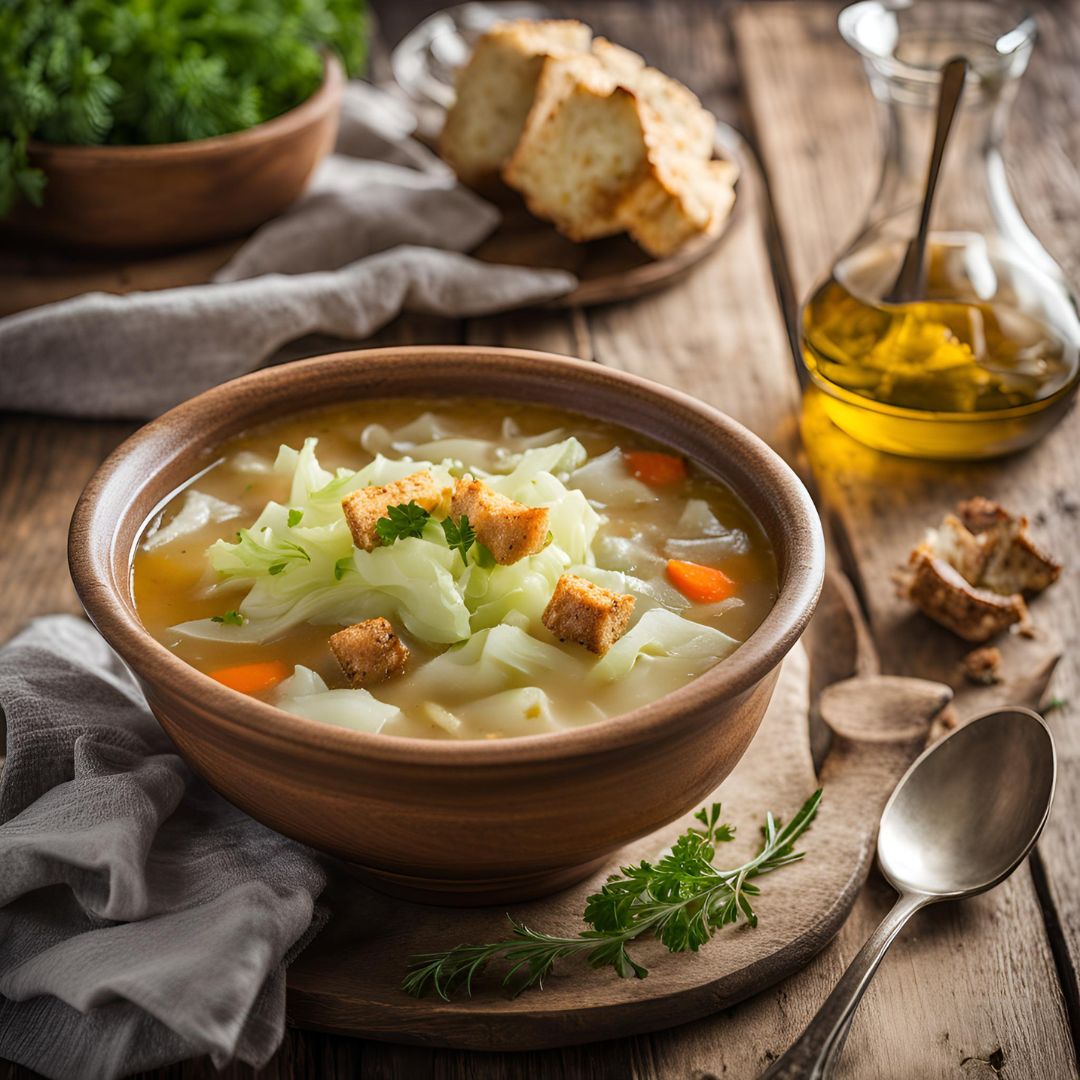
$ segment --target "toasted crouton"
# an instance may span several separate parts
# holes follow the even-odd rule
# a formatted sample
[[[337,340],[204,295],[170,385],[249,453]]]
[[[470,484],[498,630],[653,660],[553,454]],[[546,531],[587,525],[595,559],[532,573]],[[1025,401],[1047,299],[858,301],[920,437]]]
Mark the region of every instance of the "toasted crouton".
[[[392,677],[403,673],[409,656],[409,650],[396,634],[388,620],[378,617],[349,626],[333,634],[329,639],[330,648],[353,688],[364,688],[383,682]]]
[[[457,480],[451,502],[450,515],[456,523],[464,516],[474,531],[479,542],[490,551],[496,562],[502,565],[509,565],[541,550],[547,542],[549,511],[546,507],[530,507],[495,492],[484,483],[468,476]]]
[[[566,573],[559,578],[552,596],[542,615],[542,623],[561,640],[570,640],[601,656],[626,632],[635,604],[635,596],[628,594],[618,594],[577,575]]]
[[[376,524],[380,518],[385,517],[388,507],[413,502],[430,512],[444,500],[446,493],[429,471],[419,471],[389,484],[359,489],[342,499],[342,508],[356,546],[366,551],[371,551],[380,546],[381,541],[376,530]]]
[[[976,587],[951,565],[922,545],[912,553],[910,566],[912,572],[905,588],[907,597],[924,613],[965,640],[975,643],[983,643],[1014,624],[1026,624],[1028,620],[1027,608],[1021,595],[1002,596],[990,590]]]
[[[462,181],[475,187],[489,187],[516,146],[535,96],[537,83],[546,60],[588,51],[591,35],[589,28],[576,20],[520,20],[496,25],[481,37],[470,60],[458,73],[455,104],[449,109],[440,142],[440,152]]]

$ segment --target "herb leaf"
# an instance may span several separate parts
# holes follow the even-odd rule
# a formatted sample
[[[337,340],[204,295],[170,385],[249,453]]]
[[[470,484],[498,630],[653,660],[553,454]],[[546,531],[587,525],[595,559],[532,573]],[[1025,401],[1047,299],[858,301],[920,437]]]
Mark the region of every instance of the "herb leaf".
[[[467,515],[462,515],[459,522],[455,523],[450,517],[445,518],[441,523],[448,546],[453,550],[457,550],[461,555],[463,562],[467,562],[468,551],[476,542],[476,534],[469,522]]]
[[[137,0],[4,0],[0,8],[0,217],[22,198],[39,205],[50,198],[45,176],[28,161],[27,147],[30,139],[63,144],[155,144],[199,139],[247,128],[285,112],[311,96],[322,80],[324,50],[338,51],[350,76],[359,73],[365,55],[365,5],[356,0],[172,0],[153,3]]]
[[[350,555],[338,560],[335,564],[334,571],[335,580],[341,581],[345,573],[354,569],[354,563],[353,556]]]
[[[430,518],[430,513],[413,501],[408,503],[388,507],[386,516],[379,518],[375,525],[376,532],[383,544],[389,546],[399,539],[420,537],[427,522]]]
[[[217,615],[211,616],[211,621],[217,623],[228,625],[242,626],[247,622],[246,617],[235,610],[230,610],[221,615]]]
[[[300,524],[304,515],[304,511],[296,508],[291,508],[288,512],[288,516],[287,521],[288,527],[292,528]]]
[[[794,845],[814,820],[822,794],[820,789],[809,798],[786,826],[781,827],[771,813],[766,815],[761,849],[750,861],[729,870],[714,866],[715,844],[732,839],[734,829],[720,822],[719,803],[695,815],[705,828],[689,828],[655,864],[644,861],[610,877],[600,891],[587,899],[584,918],[589,927],[575,936],[555,936],[536,931],[511,918],[511,936],[505,940],[478,945],[464,944],[445,952],[414,956],[401,988],[419,998],[431,990],[446,1001],[456,989],[471,993],[473,979],[494,959],[509,965],[502,984],[516,994],[528,988],[542,988],[543,980],[559,959],[580,955],[594,968],[611,967],[622,977],[646,978],[648,970],[630,958],[626,944],[651,931],[673,952],[696,951],[722,927],[743,920],[753,927],[758,923],[750,898],[760,894],[752,879],[799,861],[803,856]]]

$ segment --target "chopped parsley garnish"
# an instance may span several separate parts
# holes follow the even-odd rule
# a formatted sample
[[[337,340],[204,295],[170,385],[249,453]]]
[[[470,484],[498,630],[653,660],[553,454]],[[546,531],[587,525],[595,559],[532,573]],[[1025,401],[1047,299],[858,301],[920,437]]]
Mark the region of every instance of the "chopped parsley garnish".
[[[285,562],[281,562],[268,567],[268,572],[271,576],[275,576],[285,570],[287,564]]]
[[[338,560],[335,564],[334,571],[335,580],[341,581],[345,573],[355,569],[354,565],[353,556],[350,555]]]
[[[217,623],[228,625],[243,626],[247,618],[235,610],[230,610],[221,615],[217,615],[211,616],[211,621]]]
[[[288,512],[288,516],[287,523],[290,528],[297,526],[302,520],[304,515],[304,511],[300,509],[292,508]]]
[[[420,537],[426,524],[430,518],[430,513],[413,501],[408,503],[388,507],[386,515],[376,521],[376,532],[383,545],[389,546],[399,539]]]
[[[459,522],[455,523],[451,517],[445,518],[441,523],[448,546],[453,550],[457,550],[461,555],[463,562],[467,561],[468,552],[476,541],[476,533],[470,525],[467,515],[462,515]]]

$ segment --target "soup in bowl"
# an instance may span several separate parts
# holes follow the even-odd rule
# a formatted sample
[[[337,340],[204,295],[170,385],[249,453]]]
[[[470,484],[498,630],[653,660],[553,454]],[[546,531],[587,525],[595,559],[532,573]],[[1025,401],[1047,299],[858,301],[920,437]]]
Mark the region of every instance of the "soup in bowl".
[[[156,715],[189,762],[227,797],[274,828],[343,858],[393,891],[451,901],[502,900],[534,895],[581,877],[619,845],[679,816],[708,794],[736,763],[763,715],[779,665],[813,611],[823,569],[821,530],[805,488],[770,449],[731,420],[683,395],[595,365],[521,351],[419,348],[346,354],[269,369],[207,392],[142,429],[105,462],[75,510],[70,544],[73,578],[90,616],[136,674]]]

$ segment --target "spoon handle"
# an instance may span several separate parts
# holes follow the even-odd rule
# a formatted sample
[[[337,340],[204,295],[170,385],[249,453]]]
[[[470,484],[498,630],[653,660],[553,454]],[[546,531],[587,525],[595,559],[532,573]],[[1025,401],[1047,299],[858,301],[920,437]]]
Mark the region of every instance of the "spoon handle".
[[[918,894],[904,893],[855,957],[836,986],[798,1040],[762,1075],[761,1080],[823,1080],[826,1067],[835,1057],[834,1051],[846,1035],[848,1023],[887,949],[911,916],[930,901],[928,897]]]
[[[917,233],[907,246],[903,262],[897,278],[886,298],[886,302],[903,303],[922,298],[925,290],[925,253],[931,212],[944,153],[951,127],[964,87],[969,64],[963,57],[954,57],[943,65],[934,136]]]

